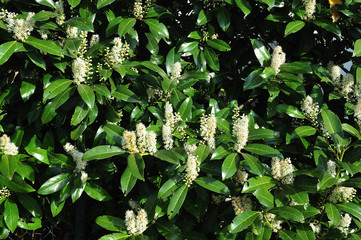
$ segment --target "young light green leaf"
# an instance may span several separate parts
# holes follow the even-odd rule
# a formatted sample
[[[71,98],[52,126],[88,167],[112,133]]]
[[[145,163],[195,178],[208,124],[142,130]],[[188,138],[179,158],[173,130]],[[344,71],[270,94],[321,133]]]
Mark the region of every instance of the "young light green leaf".
[[[237,172],[238,166],[240,159],[238,154],[236,153],[230,153],[223,162],[222,167],[222,180],[224,180],[230,178]]]
[[[353,56],[357,57],[361,56],[361,39],[357,39],[354,45],[354,47]]]
[[[129,29],[132,29],[136,22],[136,19],[134,18],[124,18],[119,22],[118,33],[119,37],[121,37],[123,36],[131,30]]]
[[[9,228],[11,232],[14,232],[18,225],[19,213],[19,211],[16,203],[11,199],[6,199],[5,201],[4,208],[4,212],[3,212],[5,224]]]
[[[200,11],[198,15],[196,24],[200,26],[201,25],[203,25],[208,22],[207,17],[203,9],[201,10]]]
[[[11,42],[7,42],[0,45],[0,65],[4,64],[11,56],[16,50],[16,41],[9,41]]]

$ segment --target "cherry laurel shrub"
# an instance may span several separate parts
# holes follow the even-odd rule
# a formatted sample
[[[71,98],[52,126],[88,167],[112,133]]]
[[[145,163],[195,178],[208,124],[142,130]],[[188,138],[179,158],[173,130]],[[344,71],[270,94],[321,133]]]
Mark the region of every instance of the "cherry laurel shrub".
[[[11,239],[282,239],[360,239],[361,217],[360,191],[361,185],[361,0],[175,0],[0,0],[0,237]]]

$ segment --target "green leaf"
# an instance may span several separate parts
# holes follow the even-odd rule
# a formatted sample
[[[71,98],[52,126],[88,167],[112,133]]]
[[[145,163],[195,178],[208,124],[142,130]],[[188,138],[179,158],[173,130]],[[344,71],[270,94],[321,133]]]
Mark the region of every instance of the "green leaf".
[[[80,30],[90,32],[94,32],[94,30],[92,22],[90,18],[74,17],[70,19],[67,22],[69,25],[77,27]]]
[[[136,183],[137,179],[132,173],[130,169],[127,167],[124,171],[121,177],[120,182],[121,187],[122,191],[125,196],[132,190]]]
[[[223,162],[222,167],[222,180],[224,180],[230,178],[237,172],[238,166],[240,159],[238,154],[236,153],[230,153]]]
[[[361,190],[361,178],[351,178],[341,183],[342,186],[353,187],[360,188]]]
[[[56,7],[53,1],[54,0],[35,0],[36,2],[42,5],[47,6],[53,8],[55,8]]]
[[[169,35],[167,27],[163,24],[161,22],[160,24],[158,20],[154,19],[145,19],[144,22],[148,25],[150,30],[153,34],[158,35],[164,38],[169,38]]]
[[[250,193],[255,191],[260,188],[269,189],[276,185],[277,182],[272,178],[268,176],[257,176],[249,179],[248,179],[247,183],[243,186],[242,193]]]
[[[199,14],[198,15],[196,24],[200,26],[201,25],[203,25],[208,22],[207,17],[203,9],[199,12]]]
[[[68,3],[73,7],[75,7],[80,4],[81,0],[68,0]]]
[[[309,136],[313,136],[316,132],[316,129],[314,127],[308,126],[299,126],[301,127],[297,127],[292,134],[290,139],[292,139],[296,137],[300,137],[300,138]]]
[[[280,231],[280,234],[279,234],[282,240],[292,240],[296,239],[296,233],[288,230],[284,230]]]
[[[281,104],[280,104],[276,106],[276,110],[279,112],[285,113],[291,117],[295,118],[299,118],[304,119],[305,117],[299,109],[291,105]]]
[[[97,9],[100,9],[104,7],[109,5],[115,1],[116,0],[98,0],[97,5]]]
[[[0,45],[0,65],[4,64],[11,56],[16,50],[16,41],[9,41],[11,42],[7,42]]]
[[[247,0],[235,0],[236,4],[242,11],[245,15],[245,17],[251,13],[252,8],[250,4],[249,4]]]
[[[325,207],[325,211],[327,215],[327,216],[330,220],[330,226],[338,227],[340,220],[340,213],[338,209],[337,209],[335,205],[328,203],[326,203]]]
[[[274,206],[274,196],[266,189],[264,188],[260,188],[253,192],[253,194],[258,200],[261,204],[269,208],[273,208]]]
[[[111,98],[111,94],[108,88],[103,84],[95,84],[97,85],[92,85],[93,88],[96,93],[101,95],[109,99]]]
[[[283,187],[286,192],[290,197],[292,199],[299,204],[303,205],[308,203],[309,201],[309,197],[307,192],[305,191],[301,191],[297,189],[291,185],[284,185]]]
[[[231,13],[224,7],[222,7],[218,9],[217,14],[217,18],[219,25],[223,31],[227,31],[228,27],[229,28],[231,20]]]
[[[188,190],[188,189],[187,185],[184,184],[177,190],[171,198],[167,209],[167,214],[169,219],[173,218],[173,217],[179,213],[179,211],[183,204],[187,194]]]
[[[251,169],[251,171],[253,174],[260,175],[260,176],[263,175],[265,170],[262,164],[259,159],[252,155],[244,153],[241,153],[246,162]]]
[[[261,66],[266,67],[264,66],[269,66],[271,58],[271,57],[268,51],[261,41],[260,41],[256,39],[251,39],[252,46],[255,54],[258,60],[261,65]]]
[[[164,161],[175,164],[179,164],[179,159],[176,153],[171,150],[167,150],[163,149],[156,152],[155,157],[156,157]]]
[[[141,180],[144,180],[144,173],[145,163],[141,155],[137,153],[135,154],[130,154],[128,157],[128,166],[130,170],[134,176]]]
[[[206,43],[211,47],[217,50],[222,51],[230,51],[231,49],[231,47],[225,42],[219,39],[215,39],[211,40],[207,40],[207,42]]]
[[[243,89],[246,90],[253,89],[262,85],[265,81],[265,79],[261,77],[261,75],[262,69],[257,69],[253,71],[246,77],[245,82],[243,86]]]
[[[60,79],[53,82],[44,89],[43,97],[46,101],[46,99],[50,99],[55,97],[59,94],[65,91],[70,85],[73,81],[72,80],[64,79]]]
[[[116,91],[112,92],[112,95],[118,100],[122,101],[131,102],[135,103],[138,102],[137,96],[132,91],[128,89],[129,88],[123,85],[118,85]]]
[[[13,175],[17,168],[18,164],[18,159],[11,155],[5,155],[5,154],[1,156],[0,163],[0,172],[6,177],[10,180],[12,179]]]
[[[356,138],[361,139],[361,135],[359,131],[360,130],[358,130],[352,126],[346,123],[342,123],[342,130],[354,136],[354,137],[358,137]]]
[[[312,74],[313,72],[312,67],[311,69],[310,63],[306,62],[293,62],[291,63],[285,63],[280,66],[281,73],[282,72],[286,72],[294,74]]]
[[[221,131],[226,133],[230,133],[231,129],[230,128],[230,124],[228,120],[218,117],[216,117],[216,122],[217,128]]]
[[[323,190],[332,186],[336,184],[337,182],[337,180],[331,176],[326,172],[325,172],[322,178],[317,185],[317,189],[319,190]]]
[[[24,219],[20,218],[18,222],[18,226],[23,229],[30,230],[36,230],[41,228],[42,226],[42,224],[41,219],[37,218],[31,218],[31,221],[33,222],[26,222]]]
[[[202,144],[197,147],[197,151],[196,152],[198,157],[198,161],[201,163],[207,158],[211,151],[210,147],[207,145]]]
[[[102,216],[98,216],[95,221],[98,225],[110,231],[115,231],[117,232],[125,229],[126,228],[124,220],[123,220],[120,218],[108,215],[104,215]]]
[[[277,207],[270,210],[270,212],[275,214],[279,216],[284,219],[298,222],[302,222],[304,221],[304,217],[302,213],[295,208],[287,206],[283,206],[281,207]]]
[[[249,144],[244,147],[245,150],[258,155],[270,157],[278,156],[282,156],[280,152],[277,150],[267,145],[263,144],[259,144],[255,143],[256,144]]]
[[[10,230],[12,232],[14,232],[18,225],[19,213],[18,207],[17,206],[15,202],[11,199],[7,199],[5,200],[4,209],[4,213],[3,211],[4,216],[4,220],[6,225]]]
[[[192,117],[192,106],[193,102],[191,97],[188,97],[188,98],[184,100],[180,107],[179,106],[178,112],[183,120],[190,120]]]
[[[49,102],[45,107],[41,118],[42,123],[45,124],[49,122],[56,116],[56,112],[55,109],[56,111],[55,104],[53,102]]]
[[[231,152],[227,150],[224,146],[221,145],[216,148],[216,149],[213,153],[211,157],[212,160],[215,160],[222,159],[230,153]]]
[[[62,50],[60,46],[53,41],[49,40],[43,40],[30,36],[23,42],[30,45],[44,52],[57,56],[62,56]]]
[[[251,225],[259,216],[260,218],[260,213],[256,211],[247,211],[237,215],[233,220],[230,226],[230,229],[229,229],[231,233],[235,233],[240,232]]]
[[[157,228],[159,233],[167,239],[172,240],[182,240],[182,233],[178,227],[174,224],[168,221],[161,219],[160,219],[156,222]]]
[[[18,193],[17,196],[18,199],[24,208],[30,212],[34,217],[41,217],[42,215],[42,210],[38,202],[32,197],[28,194],[24,194]]]
[[[183,44],[179,47],[178,52],[179,54],[179,52],[188,53],[192,52],[194,49],[198,47],[199,43],[198,41],[194,41],[190,42],[186,42],[182,43]]]
[[[356,40],[356,41],[354,45],[354,49],[353,54],[354,57],[358,57],[361,56],[361,39],[360,39]],[[1,60],[0,62],[1,65]],[[1,53],[1,49],[0,51]],[[1,56],[0,58],[1,59]]]
[[[83,160],[87,161],[94,160],[98,160],[105,159],[118,155],[125,153],[126,152],[122,149],[116,146],[106,145],[99,145],[101,146],[97,146],[86,151],[83,156]]]
[[[36,87],[37,86],[33,83],[26,80],[22,80],[21,84],[20,93],[23,100],[25,101],[29,100],[30,97],[34,94]]]
[[[275,138],[277,135],[277,133],[273,130],[269,129],[265,129],[262,128],[258,129],[252,129],[249,131],[248,140],[256,140],[271,139]]]
[[[70,125],[74,126],[78,124],[84,120],[84,119],[87,115],[89,111],[88,107],[82,102],[81,102],[79,106],[78,104],[75,108],[74,113],[72,116],[71,120]]]
[[[315,238],[314,232],[312,230],[310,226],[302,224],[303,225],[297,225],[297,231],[296,229],[298,239],[307,240],[314,240]]]
[[[19,176],[17,174],[13,175],[13,179],[11,180],[10,180],[2,175],[0,173],[0,183],[4,186],[6,186],[11,190],[18,193],[23,193],[32,192],[36,190],[29,185]]]
[[[322,110],[321,114],[324,122],[328,131],[330,134],[333,141],[338,145],[340,145],[341,144],[339,139],[337,136],[341,137],[342,138],[344,137],[342,127],[341,122],[337,115],[331,111],[329,110]]]
[[[96,200],[101,201],[107,201],[111,199],[111,197],[107,191],[106,191],[101,187],[94,183],[90,183],[89,180],[86,184],[84,191],[88,194],[87,195]]]
[[[226,185],[220,181],[216,179],[209,177],[200,177],[196,179],[195,182],[202,187],[203,187],[211,191],[221,194],[229,194],[230,192],[229,188]]]
[[[158,198],[163,199],[161,198],[166,198],[172,194],[178,188],[178,184],[180,180],[180,178],[177,174],[177,176],[171,178],[166,181],[160,188],[158,192]]]
[[[204,50],[204,56],[210,68],[215,71],[219,71],[219,67],[220,68],[218,56],[216,54],[211,48],[205,47]]]
[[[358,219],[360,222],[361,220],[361,207],[357,204],[350,202],[345,202],[343,203],[337,204],[336,207],[340,210],[344,212],[346,212],[352,215]]]
[[[72,176],[68,173],[63,173],[58,175],[57,175],[49,179],[43,184],[42,185],[37,192],[42,195],[53,194],[51,193],[57,192],[61,190],[69,183],[72,178]]]
[[[336,23],[331,23],[331,21],[327,19],[323,19],[319,20],[313,20],[312,23],[338,36],[339,37],[341,37],[341,31],[339,27]]]
[[[98,239],[101,240],[119,240],[132,239],[136,240],[140,239],[139,240],[143,239],[143,236],[145,235],[140,235],[136,237],[134,235],[131,239],[130,236],[132,236],[126,233],[112,233],[114,234],[109,234],[105,235]]]
[[[288,23],[285,29],[285,33],[284,31],[285,36],[289,36],[288,35],[296,32],[300,30],[305,26],[305,22],[298,20],[294,21],[293,21],[289,23]]]
[[[94,107],[95,101],[95,95],[92,88],[89,86],[85,84],[82,84],[78,85],[77,89],[79,93],[79,94],[83,100],[87,105],[90,109]]]
[[[119,37],[121,37],[123,36],[131,30],[129,29],[132,29],[136,22],[136,19],[134,18],[124,18],[119,22],[118,33]]]

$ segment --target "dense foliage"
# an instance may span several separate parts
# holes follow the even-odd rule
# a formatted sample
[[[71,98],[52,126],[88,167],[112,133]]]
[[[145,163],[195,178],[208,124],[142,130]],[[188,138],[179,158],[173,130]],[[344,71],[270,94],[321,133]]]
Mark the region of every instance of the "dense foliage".
[[[0,239],[23,239],[279,239],[361,239],[361,205],[358,193],[361,187],[361,0],[189,0],[185,1],[147,0],[0,0],[0,151]]]

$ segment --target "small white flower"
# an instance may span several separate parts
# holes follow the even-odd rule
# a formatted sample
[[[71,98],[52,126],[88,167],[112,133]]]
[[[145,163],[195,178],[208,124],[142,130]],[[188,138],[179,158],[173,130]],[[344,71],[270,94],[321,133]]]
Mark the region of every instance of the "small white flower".
[[[200,129],[201,135],[205,141],[207,141],[208,146],[213,150],[215,149],[215,135],[217,126],[216,125],[216,119],[214,115],[212,114],[207,115],[209,116],[204,115],[202,116],[201,121],[201,125]]]
[[[85,178],[85,174],[84,177],[82,171],[85,170],[86,166],[87,166],[87,162],[82,160],[83,154],[82,152],[78,151],[78,149],[76,147],[69,143],[66,143],[64,146],[64,150],[71,156],[76,164],[75,171],[75,172],[80,173],[82,173],[83,180]]]
[[[99,35],[97,34],[93,34],[91,38],[89,47],[91,48],[92,47],[96,44],[99,43]]]
[[[336,87],[340,87],[341,83],[341,68],[338,66],[333,64],[333,62],[329,62],[327,67],[331,75],[331,79],[334,84]]]
[[[308,95],[302,100],[301,107],[301,109],[303,113],[306,117],[310,119],[310,120],[313,124],[317,124],[317,117],[319,113],[319,106],[317,102],[314,103],[312,97]]]
[[[129,234],[135,234],[137,230],[136,227],[136,217],[133,210],[127,210],[125,214],[125,223],[127,230]]]
[[[106,59],[106,63],[109,67],[113,67],[115,65],[120,64],[124,61],[126,60],[129,55],[130,45],[125,42],[126,43],[122,43],[121,38],[117,37],[115,38],[114,39],[114,44],[111,50],[109,52],[109,48],[106,49],[106,53],[105,55]]]
[[[286,54],[282,51],[282,47],[280,46],[276,46],[274,49],[271,62],[271,66],[275,71],[275,72],[277,75],[280,71],[280,66],[286,62]]]
[[[142,19],[143,17],[143,13],[142,0],[135,0],[133,9],[133,13],[134,17],[138,19]]]
[[[55,3],[55,12],[57,15],[56,21],[58,25],[63,25],[63,22],[64,24],[66,18],[64,12],[64,2],[61,0],[56,2]]]
[[[87,78],[91,73],[92,75],[91,69],[92,71],[91,62],[91,57],[89,57],[85,59],[83,57],[79,57],[74,60],[72,67],[74,82],[78,85],[84,82],[86,82]]]
[[[336,166],[337,166],[335,162],[331,160],[330,159],[327,163],[327,171],[331,177],[332,176],[334,179],[336,176]]]
[[[179,82],[179,78],[181,77],[181,75],[182,70],[180,62],[176,62],[173,66],[173,72],[172,70],[171,80],[175,81],[178,85]]]
[[[341,215],[341,218],[339,224],[337,228],[345,235],[347,236],[349,232],[349,226],[351,225],[352,219],[348,213],[343,214],[345,215]]]
[[[356,189],[352,187],[348,187],[338,186],[336,187],[335,187],[329,196],[328,200],[332,203],[345,202],[351,202],[356,194]]]
[[[136,126],[137,144],[139,152],[144,153],[146,150],[146,139],[147,133],[145,125],[142,123],[138,123]]]
[[[276,220],[276,215],[272,213],[266,213],[265,216],[266,219],[267,217],[268,222],[271,226],[272,227],[272,231],[276,233],[280,231],[282,228],[281,224],[283,223],[283,220]]]
[[[314,19],[314,14],[316,10],[316,0],[304,0],[305,12],[305,18],[306,20],[310,20]]]
[[[145,141],[146,143],[146,147],[148,151],[151,155],[154,155],[157,151],[157,145],[156,147],[157,141],[157,135],[152,131],[148,131],[146,137]]]
[[[13,155],[13,156],[18,154],[18,147],[12,142],[11,141],[9,137],[5,134],[0,138],[0,150],[4,153],[2,154],[9,155]]]
[[[353,92],[354,88],[354,78],[352,74],[348,73],[344,75],[343,78],[341,85],[341,93],[346,97],[351,93]]]
[[[140,209],[136,218],[136,233],[138,234],[142,234],[146,229],[148,222],[147,216],[147,212],[143,209]]]
[[[244,115],[240,117],[242,118],[238,118],[234,121],[233,126],[233,128],[232,135],[237,138],[237,142],[234,147],[236,151],[240,153],[241,151],[245,146],[248,140],[249,129],[248,131],[249,120],[247,116],[245,115]]]
[[[123,133],[122,145],[123,149],[125,149],[129,151],[131,153],[137,153],[138,151],[137,147],[136,134],[134,131],[128,131],[126,129]]]
[[[281,160],[277,157],[273,157],[271,161],[271,165],[272,173],[273,178],[279,181],[281,181],[282,184],[293,184],[294,178],[293,174],[294,170],[294,167],[291,162],[290,158],[287,158],[283,160]]]

